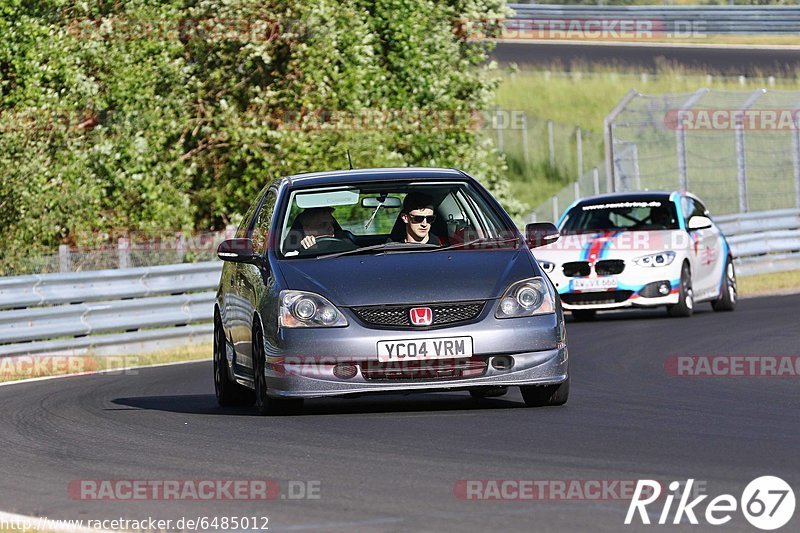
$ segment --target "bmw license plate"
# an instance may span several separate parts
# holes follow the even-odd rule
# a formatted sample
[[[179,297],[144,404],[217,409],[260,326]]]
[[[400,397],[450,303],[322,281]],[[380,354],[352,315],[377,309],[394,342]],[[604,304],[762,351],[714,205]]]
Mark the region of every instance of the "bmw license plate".
[[[572,280],[572,289],[578,291],[603,291],[616,289],[618,285],[617,279],[614,277],[600,277],[598,278],[592,278],[576,279]]]
[[[442,337],[440,338],[414,339],[413,340],[403,339],[381,341],[377,342],[377,354],[380,362],[439,359],[471,357],[473,354],[472,337]]]

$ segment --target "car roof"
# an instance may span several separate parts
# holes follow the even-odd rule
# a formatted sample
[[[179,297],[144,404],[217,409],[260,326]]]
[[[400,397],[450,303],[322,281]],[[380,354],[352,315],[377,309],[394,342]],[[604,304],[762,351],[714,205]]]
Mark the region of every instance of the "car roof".
[[[603,194],[599,195],[581,198],[572,205],[584,205],[598,203],[602,202],[606,203],[611,202],[637,201],[648,201],[653,200],[666,202],[671,200],[671,196],[675,193],[671,191],[631,191],[627,192],[623,192]]]
[[[286,177],[281,180],[288,186],[316,186],[333,185],[341,183],[352,183],[378,181],[404,181],[408,180],[431,181],[470,178],[467,174],[457,169],[447,168],[401,167],[397,168],[372,168],[318,172],[299,174]]]

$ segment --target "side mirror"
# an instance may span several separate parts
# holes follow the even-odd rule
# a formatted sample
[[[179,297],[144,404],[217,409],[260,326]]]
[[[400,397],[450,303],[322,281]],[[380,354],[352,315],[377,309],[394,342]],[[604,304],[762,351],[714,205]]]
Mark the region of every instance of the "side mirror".
[[[240,263],[248,263],[255,264],[260,261],[260,257],[255,252],[253,248],[253,241],[248,238],[236,238],[223,241],[218,247],[217,254],[221,260],[226,261]]]
[[[526,225],[525,229],[526,243],[530,248],[534,248],[548,245],[557,241],[560,236],[558,229],[551,223],[531,223]]]
[[[712,227],[712,222],[710,218],[703,216],[696,215],[691,217],[688,222],[688,230],[700,230],[710,228]]]

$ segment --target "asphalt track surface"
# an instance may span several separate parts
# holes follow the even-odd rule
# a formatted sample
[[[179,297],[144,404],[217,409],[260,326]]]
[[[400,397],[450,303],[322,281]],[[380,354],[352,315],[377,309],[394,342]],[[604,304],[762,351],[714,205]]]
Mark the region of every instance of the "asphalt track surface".
[[[577,44],[567,44],[554,42],[499,43],[492,54],[493,58],[502,63],[514,62],[523,67],[551,68],[555,65],[560,65],[559,69],[570,71],[574,69],[584,70],[589,66],[607,65],[635,69],[654,73],[658,64],[663,61],[702,71],[726,75],[765,76],[793,76],[800,67],[800,52],[796,49],[754,48],[684,46],[662,46],[652,43],[637,46],[610,43],[596,44],[581,43]]]
[[[675,378],[664,372],[664,360],[671,355],[800,355],[799,295],[742,300],[735,313],[713,313],[705,303],[691,319],[670,319],[660,310],[608,314],[591,323],[568,324],[573,393],[566,407],[526,409],[516,388],[504,397],[478,403],[463,393],[308,400],[303,416],[259,417],[249,408],[224,409],[215,405],[210,362],[138,370],[138,374],[85,376],[0,387],[0,510],[60,518],[172,518],[205,516],[269,516],[270,531],[572,531],[723,530],[706,526],[623,526],[627,501],[465,501],[454,496],[454,483],[464,479],[611,480],[703,480],[710,495],[729,493],[738,498],[748,481],[763,475],[778,475],[800,490],[800,409],[799,378]],[[68,482],[82,479],[278,479],[285,496],[287,481],[320,481],[319,500],[225,501],[80,501],[67,496]],[[755,531],[738,511],[724,531]],[[782,531],[798,531],[800,509]]]

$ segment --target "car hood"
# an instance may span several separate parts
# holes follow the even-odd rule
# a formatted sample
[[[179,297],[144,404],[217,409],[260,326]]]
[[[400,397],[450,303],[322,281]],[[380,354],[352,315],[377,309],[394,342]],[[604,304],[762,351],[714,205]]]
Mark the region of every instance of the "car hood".
[[[557,242],[534,250],[536,259],[559,263],[570,261],[587,260],[591,261],[610,258],[626,259],[639,257],[668,250],[677,251],[687,248],[691,239],[686,232],[679,230],[657,230],[653,231],[605,231],[575,235],[571,234],[563,235]]]
[[[288,289],[310,291],[324,296],[337,306],[356,306],[390,304],[410,304],[453,301],[483,300],[501,297],[509,283],[541,274],[533,265],[525,248],[481,251],[468,250],[392,253],[377,255],[357,255],[332,258],[284,260],[280,262],[280,268]]]

